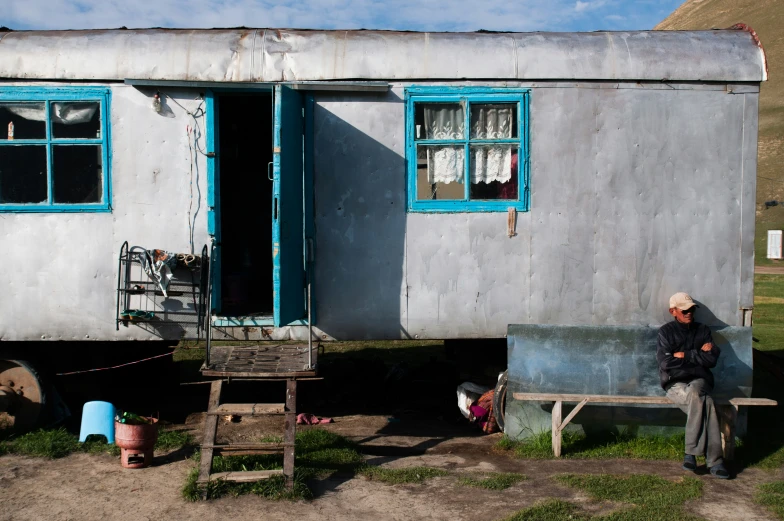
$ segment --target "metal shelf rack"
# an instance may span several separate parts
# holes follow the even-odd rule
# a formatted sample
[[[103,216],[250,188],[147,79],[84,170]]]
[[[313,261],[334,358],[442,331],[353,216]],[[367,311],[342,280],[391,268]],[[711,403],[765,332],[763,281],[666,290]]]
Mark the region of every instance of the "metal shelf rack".
[[[172,278],[167,287],[167,297],[156,282],[145,273],[141,259],[145,253],[145,249],[135,246],[131,248],[126,240],[121,247],[118,262],[117,300],[116,309],[116,329],[132,325],[137,326],[165,338],[178,337],[184,339],[200,340],[208,325],[209,311],[208,313],[209,259],[207,245],[203,247],[200,254],[188,265],[178,261],[177,265],[172,271]]]

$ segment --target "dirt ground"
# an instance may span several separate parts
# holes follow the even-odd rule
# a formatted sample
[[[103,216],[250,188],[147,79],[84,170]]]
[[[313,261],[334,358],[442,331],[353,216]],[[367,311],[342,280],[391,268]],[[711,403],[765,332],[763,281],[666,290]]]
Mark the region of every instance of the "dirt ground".
[[[227,497],[207,502],[186,502],[179,492],[194,462],[179,451],[168,455],[156,454],[155,466],[136,470],[122,469],[118,459],[107,455],[76,454],[53,461],[10,455],[0,457],[0,520],[109,520],[118,519],[159,520],[289,519],[316,520],[371,519],[375,521],[410,519],[445,520],[497,520],[546,498],[560,498],[572,501],[593,512],[608,512],[619,506],[592,502],[581,492],[556,484],[550,477],[560,473],[653,474],[672,479],[686,474],[677,463],[627,460],[558,461],[546,460],[516,460],[492,448],[500,435],[479,436],[469,428],[434,419],[398,419],[391,423],[386,416],[357,415],[336,417],[333,424],[322,426],[358,442],[370,463],[389,467],[430,466],[450,470],[450,476],[435,478],[418,485],[388,485],[361,477],[336,477],[316,483],[313,501],[270,501],[254,496]],[[758,483],[784,478],[784,473],[745,469],[732,481],[721,481],[704,475],[704,498],[686,505],[688,510],[709,520],[774,521],[774,517],[751,500]],[[530,478],[502,492],[460,486],[456,475],[480,471],[519,472]],[[250,417],[238,423],[222,422],[219,433],[223,440],[238,441],[277,431],[276,426]],[[204,414],[190,415],[185,425],[198,435]]]
[[[784,274],[784,266],[755,266],[755,270],[754,270],[756,274]]]

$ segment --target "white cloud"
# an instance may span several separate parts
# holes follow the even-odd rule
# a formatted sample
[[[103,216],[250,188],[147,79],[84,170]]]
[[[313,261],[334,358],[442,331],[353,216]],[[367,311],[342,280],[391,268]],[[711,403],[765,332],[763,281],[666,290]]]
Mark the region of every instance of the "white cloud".
[[[365,28],[373,29],[467,31],[482,29],[504,31],[569,30],[598,30],[592,17],[597,14],[613,14],[617,11],[652,10],[647,0],[576,0],[527,0],[487,0],[481,3],[469,0],[160,0],[147,2],[136,0],[0,0],[0,24],[19,29],[68,29],[164,27],[184,27],[201,28],[224,27],[351,29]],[[648,29],[660,21],[658,14],[656,18],[646,21],[644,26],[627,28]],[[620,7],[612,9],[613,13],[601,13],[618,2]],[[673,4],[676,8],[680,0],[662,0]]]
[[[605,0],[589,0],[585,1],[577,0],[574,7],[574,10],[579,13],[596,10],[605,6],[608,2]]]

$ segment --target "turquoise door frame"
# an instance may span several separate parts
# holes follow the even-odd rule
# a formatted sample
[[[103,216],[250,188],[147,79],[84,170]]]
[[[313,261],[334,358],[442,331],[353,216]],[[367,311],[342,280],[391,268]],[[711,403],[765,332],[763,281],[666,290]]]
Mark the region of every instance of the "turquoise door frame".
[[[312,120],[314,101],[312,96],[304,95],[280,83],[274,86],[273,123],[274,127],[273,158],[273,198],[272,202],[273,243],[270,248],[273,261],[273,317],[232,317],[220,316],[220,304],[222,295],[221,272],[220,164],[219,131],[220,104],[218,98],[224,92],[238,93],[238,89],[211,89],[207,91],[206,106],[207,184],[207,219],[208,231],[215,245],[213,256],[212,315],[219,315],[211,321],[216,326],[280,326],[306,324],[306,281],[312,270],[313,243],[314,239],[313,200]],[[269,92],[269,89],[242,90],[246,94]],[[315,312],[311,319],[315,321]]]

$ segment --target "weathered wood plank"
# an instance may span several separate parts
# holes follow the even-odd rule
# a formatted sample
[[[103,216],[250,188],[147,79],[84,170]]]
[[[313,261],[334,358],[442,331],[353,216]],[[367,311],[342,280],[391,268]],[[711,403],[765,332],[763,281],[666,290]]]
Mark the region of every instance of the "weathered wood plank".
[[[282,403],[278,404],[272,403],[251,403],[247,404],[233,403],[227,403],[220,405],[213,410],[207,412],[208,415],[229,415],[231,414],[243,416],[265,415],[274,414],[284,414],[285,405]]]
[[[284,453],[284,457],[283,472],[286,477],[286,483],[288,488],[293,488],[294,482],[295,447],[294,447],[296,432],[296,415],[297,393],[297,381],[294,379],[288,379],[286,387],[285,409],[286,409],[284,429],[284,442],[285,446]]]
[[[552,410],[552,427],[551,431],[552,437],[552,446],[555,457],[561,457],[561,430],[560,430],[562,414],[562,401],[556,401]]]
[[[247,483],[268,479],[274,476],[282,475],[283,471],[279,469],[275,470],[253,471],[222,472],[213,474],[209,477],[211,481],[216,481],[221,480],[226,481]]]
[[[569,394],[549,393],[513,393],[513,398],[517,400],[528,401],[547,401],[580,402],[587,398],[589,403],[649,404],[662,404],[667,405],[673,403],[665,396],[640,396],[606,395]],[[728,399],[714,398],[714,401],[719,404],[730,404],[740,406],[776,406],[777,402],[773,400],[762,398],[734,398]]]
[[[563,421],[558,427],[559,431],[562,431],[576,415],[583,407],[589,400],[586,398],[577,404],[567,417]]]
[[[213,451],[210,447],[202,449],[201,453],[199,477],[198,481],[203,483],[209,481],[212,467]],[[206,416],[205,421],[204,436],[202,442],[204,446],[214,445],[217,430],[218,416]],[[212,382],[211,389],[208,401],[208,410],[214,409],[219,405],[222,386],[222,380],[217,380]],[[203,494],[206,498],[206,489]]]

